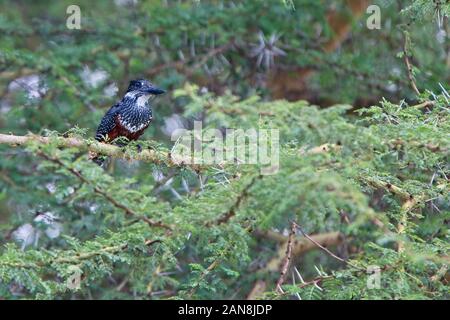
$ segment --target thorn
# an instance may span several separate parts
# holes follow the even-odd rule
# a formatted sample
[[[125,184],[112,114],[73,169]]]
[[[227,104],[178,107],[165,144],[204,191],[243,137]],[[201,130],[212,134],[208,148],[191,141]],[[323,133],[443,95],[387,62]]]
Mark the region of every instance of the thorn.
[[[318,286],[316,282],[314,282],[314,285],[318,290],[323,291],[323,289],[319,286]]]
[[[186,180],[184,179],[186,178],[182,178],[182,182],[183,188],[184,188],[186,193],[190,193],[190,189],[188,184]]]
[[[172,187],[169,188],[169,189],[174,196],[179,200],[182,200],[183,199],[179,193]]]
[[[278,286],[277,289],[281,294],[284,294],[284,292],[282,288],[280,287],[282,286]]]
[[[306,283],[305,282],[297,268],[294,266],[294,269],[298,277],[302,284]]]
[[[438,82],[438,84],[442,90],[443,95],[446,100],[447,103],[449,103],[448,97],[449,98],[450,98],[450,94],[447,91],[440,82],[439,84]]]
[[[316,265],[314,265],[314,267],[316,270],[319,276],[322,276],[322,272],[318,269]]]

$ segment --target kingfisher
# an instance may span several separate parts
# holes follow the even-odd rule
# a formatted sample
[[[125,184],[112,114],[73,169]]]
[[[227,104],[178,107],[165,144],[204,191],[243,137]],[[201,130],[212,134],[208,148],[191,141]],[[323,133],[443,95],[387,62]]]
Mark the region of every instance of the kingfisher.
[[[130,140],[137,140],[144,132],[149,125],[153,118],[151,104],[150,106],[149,99],[161,94],[165,93],[165,90],[158,88],[149,81],[145,79],[137,79],[131,81],[123,98],[109,109],[101,120],[96,132],[95,139],[100,142],[104,142],[108,143],[119,137],[124,137]],[[90,157],[93,161],[100,165],[104,162],[97,154],[91,154]]]

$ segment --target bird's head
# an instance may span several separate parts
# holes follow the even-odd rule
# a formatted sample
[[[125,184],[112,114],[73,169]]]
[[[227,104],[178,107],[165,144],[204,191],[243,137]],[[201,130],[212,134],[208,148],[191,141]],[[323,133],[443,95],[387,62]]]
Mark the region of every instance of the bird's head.
[[[145,79],[136,79],[138,80],[133,80],[131,81],[127,90],[127,94],[131,94],[138,97],[141,96],[154,96],[159,95],[165,93],[165,90],[159,88],[154,85],[149,81]]]

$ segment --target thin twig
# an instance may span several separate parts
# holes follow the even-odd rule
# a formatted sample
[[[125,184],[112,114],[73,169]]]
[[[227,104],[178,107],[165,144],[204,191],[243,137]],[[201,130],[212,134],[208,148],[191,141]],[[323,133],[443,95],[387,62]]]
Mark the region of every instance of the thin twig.
[[[312,242],[317,246],[336,259],[342,262],[347,263],[346,260],[343,259],[337,256],[329,250],[316,241],[306,233],[305,233],[301,227],[301,226],[294,222],[294,224],[306,238]]]
[[[365,271],[365,269],[359,267],[353,264],[346,260],[339,257],[326,248],[316,241],[305,232],[304,231],[301,226],[294,222],[296,224],[295,225],[306,238],[312,242],[321,249],[334,258],[338,260],[359,270]]]
[[[251,180],[244,188],[236,198],[235,201],[227,212],[223,213],[220,217],[213,221],[206,222],[206,226],[217,225],[219,225],[228,222],[234,215],[235,217],[236,212],[239,208],[242,202],[248,195],[250,188],[254,185],[257,180],[262,178],[262,175],[257,175],[259,176],[254,176]]]
[[[296,232],[296,226],[295,222],[291,222],[291,229],[289,235],[285,256],[282,264],[280,276],[276,284],[276,288],[277,292],[281,293],[283,292],[281,287],[285,280],[287,272],[289,268],[291,262],[292,256],[292,250],[293,242]]]
[[[234,45],[234,40],[230,41],[222,46],[212,49],[203,55],[198,62],[191,67],[185,66],[190,62],[185,60],[172,61],[155,67],[150,69],[146,72],[148,76],[153,76],[160,73],[164,70],[169,69],[182,69],[187,75],[191,75],[196,71],[211,58],[219,54],[221,54],[232,48]]]
[[[318,286],[322,281],[330,279],[332,279],[335,277],[332,275],[327,275],[323,276],[320,276],[315,278],[315,279],[305,282],[302,283],[298,285],[299,288],[303,288],[310,285]]]
[[[417,87],[414,77],[413,72],[413,67],[409,59],[408,46],[409,41],[409,37],[407,33],[405,31],[404,44],[403,52],[404,56],[404,59],[407,69],[408,78],[413,89],[415,93],[419,96],[420,92]]]

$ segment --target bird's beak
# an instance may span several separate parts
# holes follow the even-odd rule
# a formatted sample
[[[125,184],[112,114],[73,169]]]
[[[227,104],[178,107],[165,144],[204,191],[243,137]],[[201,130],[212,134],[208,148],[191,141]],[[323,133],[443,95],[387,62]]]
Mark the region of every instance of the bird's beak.
[[[147,89],[147,92],[151,94],[156,95],[164,94],[166,91],[162,89],[152,86]]]

